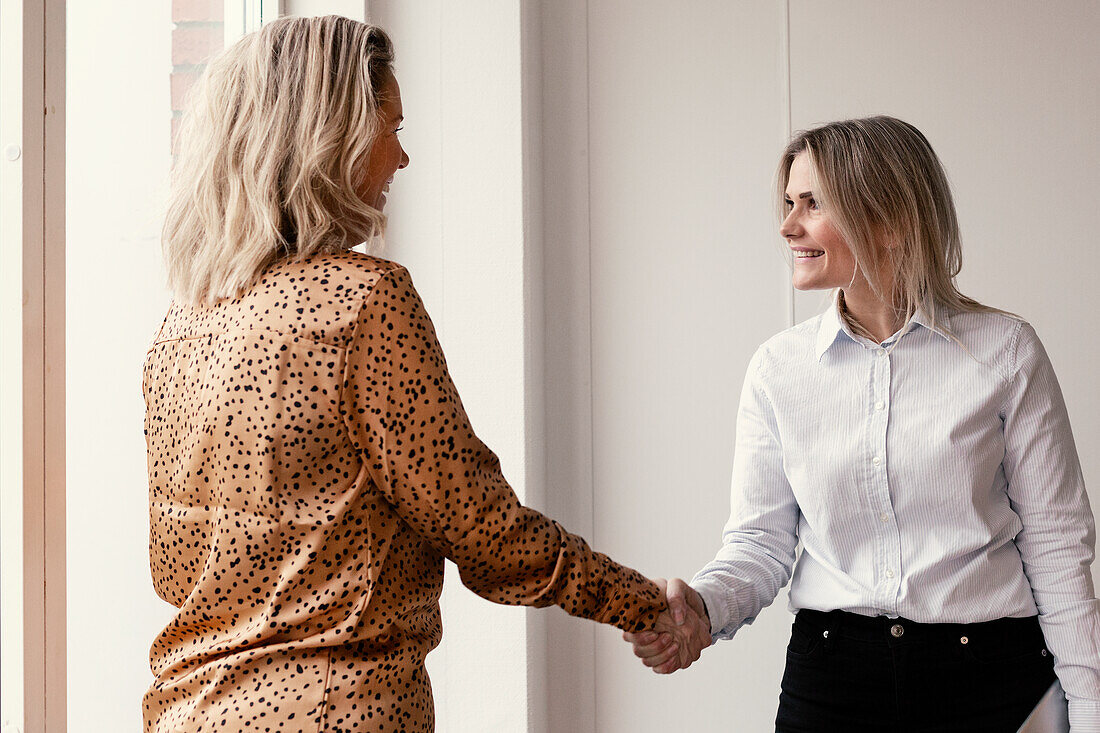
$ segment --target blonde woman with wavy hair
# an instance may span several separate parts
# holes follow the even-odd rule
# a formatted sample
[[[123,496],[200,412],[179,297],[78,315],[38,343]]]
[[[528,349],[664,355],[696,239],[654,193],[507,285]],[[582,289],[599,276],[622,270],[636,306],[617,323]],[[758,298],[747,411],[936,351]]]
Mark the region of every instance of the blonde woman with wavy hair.
[[[378,27],[333,16],[279,19],[237,43],[209,64],[185,113],[163,246],[174,300],[147,356],[144,371],[150,500],[150,565],[156,592],[179,610],[150,648],[153,683],[143,699],[146,732],[226,730],[394,731],[425,733],[434,729],[434,712],[423,658],[441,639],[440,599],[445,557],[455,561],[465,585],[488,600],[512,605],[552,606],[629,631],[656,630],[684,667],[694,661],[699,623],[692,609],[678,609],[675,622],[660,585],[602,555],[555,522],[520,504],[501,473],[499,461],[474,433],[451,379],[431,322],[405,268],[351,249],[381,239],[389,184],[409,160],[397,135],[404,115],[389,37]]]
[[[789,607],[796,615],[786,657],[775,730],[785,733],[938,731],[1016,733],[1042,698],[1066,705],[1073,733],[1100,731],[1100,612],[1090,570],[1095,552],[1094,522],[1058,381],[1042,344],[1026,321],[962,295],[954,282],[961,266],[961,238],[951,191],[941,163],[924,135],[908,123],[887,116],[833,122],[795,135],[779,159],[778,190],[782,234],[792,259],[792,284],[799,290],[834,290],[836,297],[824,313],[770,338],[750,361],[738,411],[730,513],[719,552],[689,583],[669,581],[668,600],[686,603],[708,619],[712,640],[729,639],[771,602],[790,579]],[[646,665],[673,672],[679,662],[661,651],[655,633],[625,634]]]

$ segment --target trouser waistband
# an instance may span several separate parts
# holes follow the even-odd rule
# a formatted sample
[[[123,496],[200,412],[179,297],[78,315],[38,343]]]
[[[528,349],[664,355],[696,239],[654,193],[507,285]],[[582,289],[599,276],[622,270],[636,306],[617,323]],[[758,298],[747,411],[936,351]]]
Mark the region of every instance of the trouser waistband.
[[[919,642],[958,642],[962,639],[978,638],[987,643],[1009,642],[1016,643],[1034,641],[1042,645],[1043,637],[1037,616],[1018,618],[1006,618],[974,623],[920,623],[903,618],[871,617],[840,610],[825,612],[807,609],[802,609],[797,612],[796,623],[809,625],[819,630],[829,632],[826,637],[833,636],[868,641]]]

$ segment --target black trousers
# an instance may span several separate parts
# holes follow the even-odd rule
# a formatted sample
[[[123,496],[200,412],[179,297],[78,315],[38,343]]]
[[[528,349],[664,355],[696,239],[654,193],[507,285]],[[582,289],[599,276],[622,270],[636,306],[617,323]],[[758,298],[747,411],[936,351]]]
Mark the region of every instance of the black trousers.
[[[1055,679],[1052,657],[1047,650],[1037,617],[1001,619],[977,624],[920,624],[903,619],[872,618],[840,611],[824,612],[801,610],[793,624],[776,723],[776,733],[872,733],[1015,733]]]

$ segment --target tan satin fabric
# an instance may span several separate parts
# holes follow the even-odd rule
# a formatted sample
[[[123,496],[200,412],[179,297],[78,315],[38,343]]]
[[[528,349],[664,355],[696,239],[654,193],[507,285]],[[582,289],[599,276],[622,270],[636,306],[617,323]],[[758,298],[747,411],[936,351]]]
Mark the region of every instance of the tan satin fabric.
[[[155,681],[144,697],[146,731],[220,730],[429,731],[434,727],[431,692],[422,661],[441,636],[439,601],[445,556],[455,561],[468,588],[495,602],[536,606],[558,604],[570,613],[633,630],[651,627],[663,606],[656,585],[600,554],[550,520],[520,505],[502,476],[496,456],[475,437],[451,381],[431,323],[405,269],[384,260],[349,253],[275,265],[246,296],[211,307],[172,306],[148,355],[144,371],[150,495],[150,564],[156,591],[180,610],[152,645],[150,659]]]

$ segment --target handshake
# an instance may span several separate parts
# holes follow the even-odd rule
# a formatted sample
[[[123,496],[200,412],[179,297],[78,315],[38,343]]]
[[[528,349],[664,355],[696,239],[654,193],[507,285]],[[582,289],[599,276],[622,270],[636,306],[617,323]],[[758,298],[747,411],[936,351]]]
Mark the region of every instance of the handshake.
[[[653,630],[635,633],[623,632],[623,639],[633,646],[634,654],[658,674],[668,674],[688,667],[699,658],[701,651],[712,643],[710,619],[702,599],[695,590],[680,579],[654,579],[665,595],[670,610],[661,614]]]

